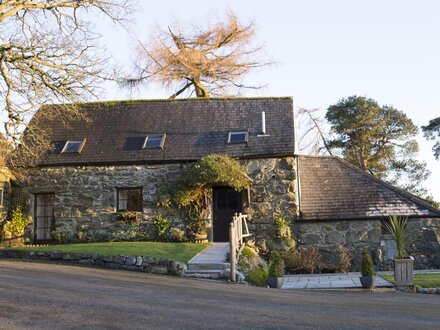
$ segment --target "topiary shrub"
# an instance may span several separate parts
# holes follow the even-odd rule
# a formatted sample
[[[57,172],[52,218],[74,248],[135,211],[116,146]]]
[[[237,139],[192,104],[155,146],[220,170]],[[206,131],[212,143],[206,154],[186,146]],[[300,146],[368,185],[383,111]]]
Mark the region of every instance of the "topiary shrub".
[[[284,270],[283,261],[278,253],[272,253],[270,260],[270,262],[268,272],[268,276],[271,277],[282,277]]]
[[[374,276],[374,268],[372,259],[370,253],[368,253],[365,249],[362,254],[362,259],[361,272],[362,276]]]

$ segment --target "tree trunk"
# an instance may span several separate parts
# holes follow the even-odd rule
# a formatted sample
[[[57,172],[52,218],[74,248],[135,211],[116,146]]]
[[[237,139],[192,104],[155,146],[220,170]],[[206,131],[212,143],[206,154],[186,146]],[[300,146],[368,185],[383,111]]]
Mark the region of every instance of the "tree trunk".
[[[208,92],[203,86],[199,80],[194,78],[193,81],[195,87],[196,95],[197,97],[204,98],[209,98],[209,94]]]

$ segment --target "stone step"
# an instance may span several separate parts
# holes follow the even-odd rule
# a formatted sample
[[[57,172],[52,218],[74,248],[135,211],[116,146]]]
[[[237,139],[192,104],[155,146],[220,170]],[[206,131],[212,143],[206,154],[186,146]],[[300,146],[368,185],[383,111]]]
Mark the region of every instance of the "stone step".
[[[229,268],[229,264],[227,263],[189,263],[188,266],[188,270],[196,270],[200,271],[207,270],[216,270],[221,271],[227,268]]]
[[[221,279],[226,278],[225,275],[224,271],[216,270],[206,270],[202,271],[192,270],[186,270],[182,275],[183,277],[194,278],[214,279]]]

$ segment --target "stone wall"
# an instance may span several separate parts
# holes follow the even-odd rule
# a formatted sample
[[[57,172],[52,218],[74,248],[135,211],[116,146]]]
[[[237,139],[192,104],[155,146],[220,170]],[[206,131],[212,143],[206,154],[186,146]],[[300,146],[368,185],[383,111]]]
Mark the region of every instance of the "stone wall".
[[[300,245],[307,246],[314,246],[318,247],[322,258],[322,262],[331,265],[339,264],[338,245],[343,244],[352,252],[353,259],[352,267],[354,271],[360,269],[363,248],[372,252],[376,264],[378,264],[378,250],[380,250],[381,232],[380,220],[341,220],[339,221],[328,221],[312,222],[302,221],[295,224],[298,228],[297,232]]]
[[[440,269],[440,219],[421,218],[423,219],[409,219],[409,228],[413,244],[411,245],[412,251],[411,255],[415,256],[415,268],[418,269],[435,268]]]
[[[159,212],[164,213],[172,222],[174,226],[182,228],[183,222],[182,215],[177,210],[169,209],[157,209],[158,193],[162,187],[171,186],[176,182],[183,168],[184,164],[160,164],[162,165],[105,166],[57,167],[41,168],[30,180],[26,185],[28,190],[31,194],[48,192],[53,192],[55,196],[54,214],[56,221],[56,230],[72,237],[78,232],[86,233],[86,237],[99,241],[105,241],[110,239],[112,234],[118,227],[116,207],[116,187],[143,187],[143,209],[141,225],[147,231],[152,231],[151,223],[154,217]],[[253,181],[250,193],[250,204],[244,197],[244,212],[252,215],[251,228],[256,234],[257,238],[266,237],[271,230],[274,216],[281,216],[292,222],[296,214],[296,191],[295,187],[296,169],[294,157],[245,160],[241,161]],[[32,223],[28,231],[28,236],[33,238]],[[34,210],[32,205],[29,210]]]
[[[250,194],[250,203],[243,211],[251,216],[250,227],[250,231],[255,234],[255,241],[262,251],[267,249],[271,249],[280,242],[273,241],[274,233],[274,217],[282,217],[290,223],[294,222],[297,216],[297,209],[296,160],[292,157],[277,159],[266,159],[247,161],[246,165],[248,173],[253,181]]]
[[[141,225],[151,230],[151,223],[157,212],[158,191],[162,187],[173,184],[177,179],[183,165],[173,164],[165,165],[124,166],[76,167],[63,167],[43,168],[39,170],[38,174],[32,176],[26,188],[31,194],[49,192],[53,192],[55,196],[54,214],[57,231],[73,236],[79,231],[85,233],[94,240],[101,241],[109,240],[112,234],[119,225],[117,218],[116,187],[143,187],[143,209]],[[171,215],[171,219],[177,227],[182,222],[179,217]],[[32,231],[28,234],[32,237]],[[33,228],[32,223],[29,228]]]
[[[165,275],[181,276],[187,268],[185,263],[178,261],[173,261],[162,259],[138,256],[102,256],[98,254],[65,253],[58,251],[45,252],[39,251],[32,251],[12,250],[0,250],[0,258],[7,258],[35,260],[45,260],[68,264],[72,264],[88,266],[93,266],[111,269],[118,269]]]
[[[360,270],[362,252],[364,248],[372,253],[374,264],[380,269],[387,269],[391,266],[383,259],[385,252],[380,242],[390,236],[382,232],[380,219],[372,220],[350,220],[328,221],[316,221],[312,222],[302,221],[295,224],[300,245],[307,246],[314,246],[318,247],[322,257],[323,262],[329,264],[335,264],[339,263],[338,247],[341,243],[349,249],[353,256],[352,270]],[[411,254],[415,259],[415,269],[440,268],[440,219],[409,219],[409,227],[413,244],[411,246]]]

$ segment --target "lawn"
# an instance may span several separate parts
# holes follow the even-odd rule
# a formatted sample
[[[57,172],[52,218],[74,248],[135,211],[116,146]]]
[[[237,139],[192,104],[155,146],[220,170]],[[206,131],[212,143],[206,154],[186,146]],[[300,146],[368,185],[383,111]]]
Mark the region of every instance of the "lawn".
[[[59,251],[69,253],[96,253],[105,256],[116,256],[120,255],[141,256],[180,261],[187,263],[194,256],[205,248],[211,244],[207,243],[205,244],[185,243],[174,243],[152,242],[108,242],[106,243],[91,243],[73,244],[46,246],[30,247],[19,248],[22,250],[41,251],[45,252],[50,251]]]
[[[440,274],[415,274],[414,277],[414,282],[415,286],[425,288],[440,287]],[[381,275],[384,279],[392,283],[394,283],[394,276],[392,275]]]

